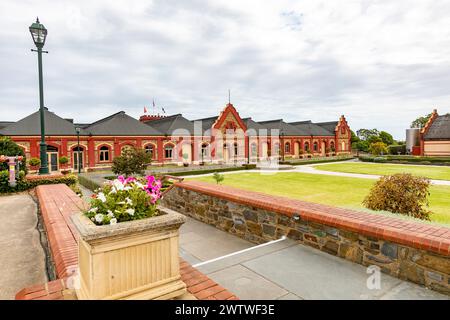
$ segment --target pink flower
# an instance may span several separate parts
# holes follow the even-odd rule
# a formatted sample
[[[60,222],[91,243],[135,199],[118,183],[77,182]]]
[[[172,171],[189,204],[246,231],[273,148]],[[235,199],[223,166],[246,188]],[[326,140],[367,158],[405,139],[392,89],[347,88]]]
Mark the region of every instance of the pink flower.
[[[117,179],[123,184],[125,183],[125,179],[123,175],[120,175],[120,177],[119,175]]]
[[[130,183],[136,181],[136,178],[132,177],[128,177],[125,181],[125,184]]]

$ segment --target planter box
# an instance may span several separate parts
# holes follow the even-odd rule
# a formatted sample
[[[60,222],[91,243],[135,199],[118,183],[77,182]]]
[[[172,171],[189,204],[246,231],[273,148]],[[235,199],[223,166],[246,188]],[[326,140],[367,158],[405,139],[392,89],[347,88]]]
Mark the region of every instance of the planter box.
[[[72,220],[80,235],[78,244],[79,248],[79,270],[80,286],[76,291],[78,299],[140,299],[144,300],[155,299],[170,299],[182,295],[186,292],[186,285],[180,280],[179,265],[179,228],[186,220],[185,216],[167,208],[160,207],[161,215],[140,220],[118,223],[114,225],[98,226],[81,213],[72,216]]]

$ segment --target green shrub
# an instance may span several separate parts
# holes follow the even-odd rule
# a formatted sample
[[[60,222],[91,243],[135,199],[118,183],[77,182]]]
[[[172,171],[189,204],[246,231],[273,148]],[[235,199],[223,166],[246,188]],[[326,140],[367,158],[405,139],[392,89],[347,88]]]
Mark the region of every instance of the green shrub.
[[[373,160],[373,162],[379,163],[383,163],[387,162],[387,159],[384,157],[375,157]]]
[[[0,157],[1,155],[8,156],[22,156],[23,158],[21,162],[20,160],[20,170],[24,170],[26,174],[27,170],[26,165],[26,158],[23,149],[8,137],[0,137]],[[0,162],[0,170],[8,170],[8,164],[5,162]]]
[[[429,165],[433,163],[429,161],[428,161],[421,161],[420,164],[425,165]]]
[[[374,162],[374,158],[375,157],[362,155],[358,157],[359,160],[365,162]]]
[[[88,189],[93,192],[101,187],[101,186],[102,185],[97,182],[82,175],[78,175],[78,180],[80,184]],[[114,178],[116,178],[115,175]]]
[[[388,154],[389,151],[385,143],[381,142],[375,142],[371,144],[370,143],[369,152],[373,155],[379,155]]]
[[[256,169],[257,165],[255,164],[243,164],[243,167],[247,170],[249,170]]]
[[[40,166],[41,162],[39,158],[34,158],[36,157],[32,158],[29,161],[29,165],[32,166]]]
[[[402,155],[406,153],[406,145],[389,145],[388,147],[389,151],[389,154],[394,155],[402,154]]]
[[[2,170],[0,173],[0,193],[4,193],[24,191],[35,187],[39,185],[50,184],[54,184],[63,183],[69,186],[77,184],[77,177],[74,175],[67,175],[62,177],[54,178],[48,177],[44,177],[40,179],[27,180],[25,177],[25,173],[23,170],[19,171],[18,176],[16,182],[16,186],[14,187],[9,186],[9,174],[8,170]]]
[[[431,212],[425,209],[428,205],[429,188],[430,182],[427,178],[419,177],[408,174],[396,174],[394,175],[381,177],[375,184],[370,191],[369,195],[364,199],[363,204],[367,208],[378,211],[388,211],[393,213],[397,213],[425,220],[430,220],[430,216]]]
[[[69,161],[68,157],[64,156],[63,156],[59,158],[59,163],[62,165],[67,164]]]
[[[152,158],[151,154],[147,153],[145,150],[136,148],[131,148],[124,151],[122,155],[114,158],[112,168],[113,173],[119,175],[130,176],[134,174],[143,175],[147,165],[151,163]]]
[[[213,177],[217,184],[221,183],[224,179],[225,178],[224,175],[220,174],[217,172],[216,171],[213,175]]]

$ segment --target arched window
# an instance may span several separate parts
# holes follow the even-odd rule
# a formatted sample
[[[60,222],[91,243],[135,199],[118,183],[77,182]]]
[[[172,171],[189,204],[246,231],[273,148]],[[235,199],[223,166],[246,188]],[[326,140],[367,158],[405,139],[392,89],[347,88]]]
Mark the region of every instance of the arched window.
[[[285,153],[290,153],[290,144],[291,143],[287,142],[285,144]]]
[[[166,145],[164,149],[165,154],[165,158],[168,159],[172,159],[173,155],[173,145],[169,144],[170,145]]]
[[[252,143],[251,146],[251,155],[252,157],[256,157],[258,152],[257,151],[257,145],[256,143]]]
[[[107,146],[101,146],[99,150],[99,161],[101,162],[105,162],[110,161],[110,148]]]
[[[341,134],[345,134],[346,132],[346,128],[345,127],[341,127]]]
[[[145,145],[144,149],[146,153],[151,155],[151,158],[154,158],[154,145],[150,144],[146,144],[148,145]]]
[[[234,143],[234,156],[236,156],[237,157],[239,152],[239,148],[237,143]]]
[[[304,151],[308,152],[310,149],[309,142],[305,142],[304,145]]]
[[[331,141],[330,143],[330,147],[331,151],[335,151],[335,146],[334,141]]]
[[[318,143],[316,142],[314,142],[313,147],[313,149],[315,152],[318,151]]]

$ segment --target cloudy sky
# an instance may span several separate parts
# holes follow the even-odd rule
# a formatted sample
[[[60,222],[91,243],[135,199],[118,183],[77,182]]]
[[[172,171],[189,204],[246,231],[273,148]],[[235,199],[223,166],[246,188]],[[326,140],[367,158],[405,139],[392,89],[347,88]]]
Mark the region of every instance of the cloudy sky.
[[[217,115],[228,99],[228,89],[231,89],[231,100],[242,116],[252,116],[256,121],[271,119],[329,121],[344,113],[353,129],[374,127],[391,132],[398,138],[404,138],[404,128],[419,115],[427,114],[435,107],[442,113],[450,111],[450,0],[412,0],[272,1],[225,0],[209,1],[149,1],[91,1],[31,1],[1,0],[0,15],[2,23],[0,30],[0,120],[17,120],[38,109],[37,56],[29,50],[34,46],[27,28],[38,16],[49,32],[45,49],[50,52],[44,59],[45,102],[47,107],[61,116],[74,118],[79,122],[90,122],[121,110],[138,118],[145,105],[151,109],[152,99],[169,113],[181,113],[191,119]]]

